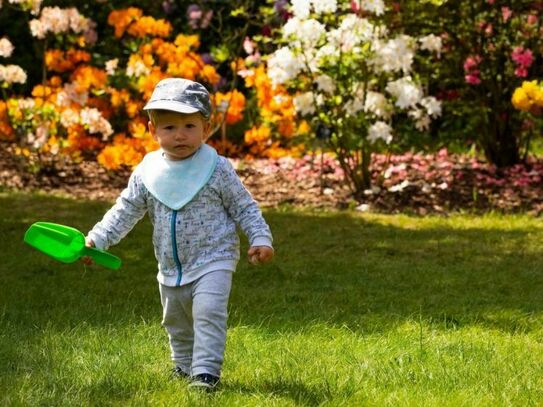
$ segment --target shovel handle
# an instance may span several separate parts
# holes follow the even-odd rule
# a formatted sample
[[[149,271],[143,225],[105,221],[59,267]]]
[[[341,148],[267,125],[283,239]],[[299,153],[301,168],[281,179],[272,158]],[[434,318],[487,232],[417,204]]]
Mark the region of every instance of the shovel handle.
[[[88,256],[92,258],[96,264],[115,270],[119,269],[121,265],[121,259],[105,251],[98,249],[90,247],[85,247],[82,252],[80,256]]]

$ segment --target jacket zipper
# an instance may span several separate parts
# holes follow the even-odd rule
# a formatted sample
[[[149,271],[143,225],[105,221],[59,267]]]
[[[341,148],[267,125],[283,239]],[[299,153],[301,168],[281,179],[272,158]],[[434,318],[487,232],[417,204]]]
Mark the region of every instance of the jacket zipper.
[[[174,210],[172,214],[171,221],[171,227],[172,243],[173,255],[176,266],[177,267],[178,275],[176,283],[176,286],[180,286],[182,275],[182,265],[179,259],[177,249],[176,232],[176,228],[177,210]]]

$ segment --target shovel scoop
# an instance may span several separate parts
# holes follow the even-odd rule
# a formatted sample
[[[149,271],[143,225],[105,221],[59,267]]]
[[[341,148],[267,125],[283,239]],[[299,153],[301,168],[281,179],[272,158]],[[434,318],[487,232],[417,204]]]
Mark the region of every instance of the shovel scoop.
[[[26,243],[53,258],[64,263],[70,263],[74,262],[83,256],[91,257],[95,263],[114,270],[118,269],[121,264],[121,260],[117,257],[105,251],[85,246],[85,237],[80,231],[74,228],[58,224],[46,222],[37,222],[32,224],[25,234],[24,239]]]

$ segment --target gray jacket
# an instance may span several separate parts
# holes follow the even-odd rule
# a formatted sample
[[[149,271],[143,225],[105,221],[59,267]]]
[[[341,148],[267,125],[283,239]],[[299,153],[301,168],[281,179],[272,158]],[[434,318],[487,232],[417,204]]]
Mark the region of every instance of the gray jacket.
[[[242,183],[231,164],[226,158],[219,156],[215,170],[207,183],[188,204],[176,211],[171,209],[160,202],[147,190],[142,181],[141,166],[136,167],[129,180],[127,188],[123,190],[115,204],[93,228],[88,234],[98,248],[105,249],[119,242],[147,212],[154,227],[152,239],[159,270],[157,278],[160,283],[169,286],[184,285],[211,271],[220,270],[234,271],[240,258],[239,243],[236,227],[238,224],[247,237],[251,246],[272,246],[272,236],[257,204]]]

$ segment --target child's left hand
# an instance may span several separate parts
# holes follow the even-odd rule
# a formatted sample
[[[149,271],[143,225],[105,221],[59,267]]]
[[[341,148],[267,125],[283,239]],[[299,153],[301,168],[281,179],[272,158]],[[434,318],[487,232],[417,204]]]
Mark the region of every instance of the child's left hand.
[[[249,248],[248,253],[249,262],[254,265],[268,263],[273,259],[274,255],[274,248],[267,246],[253,246]]]

